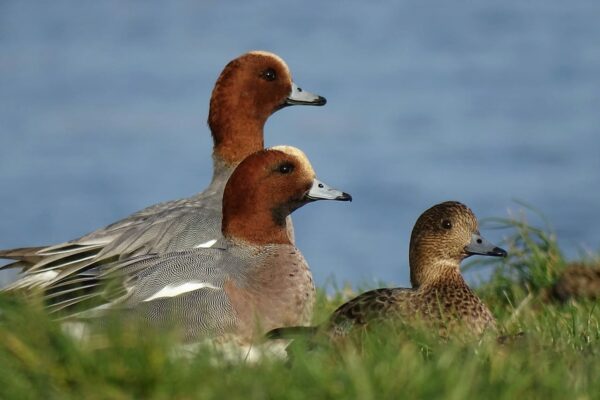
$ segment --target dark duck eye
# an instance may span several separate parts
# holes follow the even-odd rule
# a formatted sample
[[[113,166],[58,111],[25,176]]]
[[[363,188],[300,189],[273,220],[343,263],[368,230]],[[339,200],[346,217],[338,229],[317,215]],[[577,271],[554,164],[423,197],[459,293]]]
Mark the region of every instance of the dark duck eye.
[[[261,73],[261,77],[267,81],[272,81],[276,79],[276,73],[274,69],[270,68],[268,68]]]
[[[281,164],[278,168],[278,171],[282,174],[287,174],[291,173],[294,169],[294,166],[290,163],[283,163],[285,164]]]
[[[449,220],[446,219],[442,221],[441,225],[443,229],[450,230],[452,227],[452,222]]]

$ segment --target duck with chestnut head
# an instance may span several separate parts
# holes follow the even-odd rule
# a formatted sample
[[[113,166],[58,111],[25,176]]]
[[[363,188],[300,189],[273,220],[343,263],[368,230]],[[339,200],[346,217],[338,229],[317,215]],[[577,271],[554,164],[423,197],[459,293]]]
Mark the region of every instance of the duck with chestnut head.
[[[208,122],[213,140],[213,176],[210,185],[203,191],[187,198],[169,201],[150,206],[110,225],[68,242],[47,246],[0,250],[0,258],[16,260],[3,268],[20,268],[24,273],[22,278],[10,285],[7,289],[27,289],[50,286],[68,276],[77,274],[102,264],[148,254],[158,254],[214,245],[220,237],[222,196],[226,182],[238,164],[248,156],[264,147],[263,127],[273,113],[287,106],[298,105],[323,106],[326,102],[325,98],[301,89],[292,79],[291,72],[284,60],[275,54],[264,51],[251,51],[232,60],[224,68],[216,82],[211,96]],[[293,238],[292,226],[288,224],[288,234]]]
[[[318,180],[310,163],[301,150],[287,146],[278,146],[251,154],[238,166],[228,181],[223,195],[222,240],[212,248],[199,248],[159,255],[148,255],[97,267],[80,275],[71,275],[46,289],[46,299],[52,311],[68,312],[72,309],[80,310],[88,304],[94,304],[94,308],[76,314],[79,319],[103,317],[107,310],[112,309],[141,320],[144,325],[179,327],[185,341],[191,342],[204,337],[232,340],[241,345],[248,345],[269,330],[281,326],[304,325],[310,323],[315,295],[315,290],[310,269],[301,253],[291,241],[287,233],[287,217],[296,209],[318,200],[351,201],[351,196]]]

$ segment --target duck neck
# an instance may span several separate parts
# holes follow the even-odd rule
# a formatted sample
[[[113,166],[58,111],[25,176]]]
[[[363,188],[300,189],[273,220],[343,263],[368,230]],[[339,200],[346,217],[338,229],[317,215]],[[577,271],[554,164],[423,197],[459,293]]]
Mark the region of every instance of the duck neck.
[[[213,154],[213,173],[212,177],[211,182],[208,188],[199,194],[205,195],[204,193],[211,195],[218,195],[220,204],[225,186],[228,180],[234,171],[238,164],[233,164],[225,162],[221,157],[216,154]]]
[[[442,284],[447,287],[462,287],[467,286],[463,276],[460,272],[460,268],[458,264],[452,264],[452,266],[447,264],[440,267],[440,272],[432,279],[430,279],[429,284],[432,285],[437,285]]]
[[[436,285],[441,282],[445,285],[459,284],[464,285],[464,280],[460,272],[460,263],[456,261],[448,260],[429,262],[425,260],[411,257],[410,262],[410,274],[411,284],[413,288],[418,288],[423,286]]]
[[[226,106],[229,102],[222,102],[215,100],[211,100],[211,104],[208,122],[213,138],[213,155],[229,165],[234,167],[249,155],[264,148],[263,128],[267,118],[262,116],[254,115],[250,112],[251,107],[246,107],[236,104],[230,107]],[[219,103],[218,106],[213,103]]]
[[[286,218],[289,214],[289,211],[274,210],[262,209],[257,205],[262,203],[251,198],[247,198],[235,203],[224,199],[223,206],[222,232],[225,237],[234,242],[243,242],[247,244],[263,245],[270,244],[292,244],[288,235]]]

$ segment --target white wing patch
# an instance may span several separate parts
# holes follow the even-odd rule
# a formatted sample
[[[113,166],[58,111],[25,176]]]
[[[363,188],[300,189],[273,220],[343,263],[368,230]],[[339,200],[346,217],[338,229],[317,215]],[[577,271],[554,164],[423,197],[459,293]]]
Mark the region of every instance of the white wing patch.
[[[58,272],[54,271],[47,271],[45,272],[31,273],[4,288],[6,290],[24,288],[40,286],[44,285],[51,282],[57,275],[58,277]]]
[[[196,245],[195,248],[209,248],[213,246],[217,241],[217,239],[213,239],[206,242]]]
[[[63,332],[70,336],[75,340],[84,341],[89,339],[91,334],[90,330],[88,325],[82,322],[66,322],[60,325]]]
[[[180,284],[172,285],[168,285],[162,288],[161,290],[144,300],[142,301],[146,302],[161,298],[173,297],[189,292],[205,288],[213,289],[218,290],[222,289],[211,284],[206,282],[191,281]]]

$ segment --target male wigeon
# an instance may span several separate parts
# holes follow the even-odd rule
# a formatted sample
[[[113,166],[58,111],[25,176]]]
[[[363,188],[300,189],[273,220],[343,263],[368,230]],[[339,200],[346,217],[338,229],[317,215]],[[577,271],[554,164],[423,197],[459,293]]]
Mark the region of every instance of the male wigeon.
[[[440,334],[445,335],[458,329],[469,334],[481,335],[487,328],[495,329],[495,320],[488,308],[468,286],[460,272],[460,264],[463,259],[476,254],[481,255],[505,257],[507,252],[487,241],[479,234],[477,218],[468,207],[458,202],[451,201],[436,205],[425,211],[418,219],[412,231],[409,253],[411,288],[382,288],[366,292],[340,306],[322,327],[296,327],[276,329],[268,333],[268,337],[275,338],[286,337],[304,333],[324,332],[334,339],[345,336],[357,328],[365,328],[370,322],[399,319],[406,322],[419,320],[440,329]]]
[[[219,76],[211,96],[208,122],[213,139],[213,178],[208,188],[192,197],[153,205],[108,226],[71,241],[52,246],[5,250],[0,252],[0,257],[18,260],[6,266],[20,268],[25,271],[25,276],[9,288],[31,287],[39,284],[43,285],[93,265],[150,253],[163,253],[213,245],[220,236],[221,212],[221,201],[225,183],[237,165],[247,156],[264,147],[263,128],[268,117],[277,110],[292,105],[325,105],[326,99],[303,90],[293,82],[289,68],[283,60],[275,54],[263,51],[251,51],[229,62]]]
[[[46,288],[46,298],[52,311],[62,310],[67,313],[73,305],[78,311],[90,304],[96,308],[76,314],[81,317],[96,317],[108,308],[117,309],[142,319],[146,323],[179,327],[188,342],[203,337],[226,338],[240,344],[247,344],[274,327],[306,324],[310,322],[315,291],[311,272],[300,251],[291,243],[286,227],[288,215],[303,205],[318,200],[350,201],[351,195],[330,187],[316,179],[314,170],[305,155],[298,148],[279,146],[253,153],[239,165],[226,184],[223,197],[222,230],[223,237],[217,246],[210,248],[199,248],[153,256],[146,255],[115,263],[102,265],[68,276]]]

